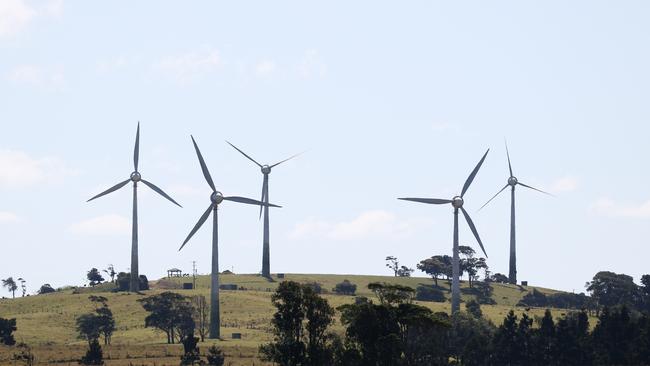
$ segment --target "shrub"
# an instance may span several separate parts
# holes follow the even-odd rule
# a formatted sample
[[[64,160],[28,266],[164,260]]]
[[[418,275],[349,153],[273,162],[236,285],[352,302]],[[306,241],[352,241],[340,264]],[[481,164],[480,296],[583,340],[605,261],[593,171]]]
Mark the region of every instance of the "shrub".
[[[354,295],[356,291],[357,286],[346,279],[343,282],[336,284],[336,286],[333,290],[334,293],[345,295]]]
[[[116,291],[129,291],[130,287],[130,279],[131,273],[121,272],[117,276],[117,287]],[[144,290],[149,290],[149,285],[147,277],[144,275],[139,275],[139,290],[143,291]]]
[[[447,301],[444,294],[441,290],[433,287],[427,286],[418,286],[416,290],[416,300],[420,301],[443,302]]]
[[[466,311],[472,315],[477,318],[481,318],[482,316],[482,311],[478,302],[474,300],[470,300],[465,304],[466,308]]]
[[[17,330],[16,323],[16,319],[8,319],[0,318],[0,344],[11,346],[16,343],[14,337],[12,333]]]
[[[213,366],[223,366],[225,362],[225,357],[222,351],[215,345],[212,345],[208,350],[207,359],[208,365]]]
[[[38,292],[38,294],[43,294],[52,293],[56,291],[54,288],[52,288],[50,284],[45,284],[41,286]]]
[[[83,356],[79,362],[82,365],[104,365],[103,358],[103,353],[100,345],[97,339],[94,339],[90,344],[85,356]]]
[[[309,283],[305,283],[304,286],[311,288],[316,294],[320,294],[323,292],[321,283],[315,282],[307,282]]]

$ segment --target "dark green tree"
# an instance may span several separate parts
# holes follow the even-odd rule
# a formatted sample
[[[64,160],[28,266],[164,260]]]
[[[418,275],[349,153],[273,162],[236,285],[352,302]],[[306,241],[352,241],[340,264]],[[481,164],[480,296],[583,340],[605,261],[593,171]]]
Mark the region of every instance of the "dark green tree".
[[[640,292],[639,287],[634,283],[632,277],[624,274],[617,274],[613,272],[605,271],[601,271],[594,276],[591,282],[587,282],[587,289],[598,303],[602,307],[610,307],[624,304],[630,306],[635,306],[639,304]]]
[[[177,339],[181,341],[189,333],[193,334],[195,326],[193,319],[193,310],[188,298],[179,294],[171,292],[165,292],[151,296],[138,300],[146,311],[150,313],[145,317],[145,327],[154,327],[164,332],[167,337],[167,343],[174,344]]]
[[[41,286],[38,292],[38,294],[44,294],[56,292],[56,290],[49,284],[45,284]]]
[[[79,361],[79,364],[84,365],[104,365],[103,356],[103,352],[99,343],[97,339],[92,340],[86,353]]]
[[[425,259],[419,262],[416,266],[417,269],[431,276],[434,281],[435,286],[438,286],[438,278],[444,275],[449,271],[448,264],[444,263],[441,256],[433,256],[433,257]]]
[[[356,291],[357,287],[356,284],[351,283],[349,280],[345,279],[340,283],[336,284],[335,288],[333,290],[334,293],[345,295],[354,295]]]
[[[489,321],[483,318],[478,318],[470,314],[463,312],[459,312],[452,317],[452,326],[449,333],[449,338],[450,356],[457,360],[459,365],[468,366],[482,366],[490,364],[492,355],[491,341],[496,330],[495,326]]]
[[[555,332],[555,344],[556,348],[555,356],[557,365],[577,366],[593,364],[591,341],[589,330],[588,316],[586,312],[582,311],[568,314],[557,321]]]
[[[17,329],[16,323],[16,319],[10,319],[0,318],[0,344],[11,346],[15,344],[16,342],[14,338],[13,334]]]
[[[215,345],[214,345],[209,348],[208,349],[208,353],[206,357],[207,361],[208,366],[223,366],[225,362],[225,357],[221,349],[220,349]]]
[[[633,359],[634,351],[634,342],[637,336],[636,331],[636,326],[631,319],[630,313],[627,307],[624,305],[618,309],[606,307],[601,311],[598,322],[592,334],[596,363],[603,365],[624,365],[635,364]]]
[[[479,303],[475,300],[469,300],[465,305],[467,313],[468,313],[477,318],[481,318],[483,314]]]
[[[87,278],[90,282],[90,286],[94,287],[95,285],[100,283],[104,281],[104,279],[101,275],[101,274],[97,268],[91,268],[91,270],[89,270],[87,274]]]
[[[2,280],[2,284],[8,291],[12,293],[12,298],[15,298],[15,292],[18,288],[18,287],[13,277],[9,277],[7,278]]]

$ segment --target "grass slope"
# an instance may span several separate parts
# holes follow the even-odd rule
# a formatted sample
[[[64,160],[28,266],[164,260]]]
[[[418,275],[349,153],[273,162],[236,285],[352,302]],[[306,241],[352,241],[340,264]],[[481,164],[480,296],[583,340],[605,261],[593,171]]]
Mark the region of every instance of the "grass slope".
[[[85,351],[86,343],[76,337],[75,320],[79,315],[93,311],[94,307],[88,299],[89,294],[99,292],[106,297],[116,319],[117,329],[113,337],[113,345],[105,348],[105,355],[110,358],[106,365],[157,365],[178,364],[181,345],[165,345],[165,335],[144,326],[145,312],[137,301],[145,296],[166,291],[163,287],[178,287],[183,282],[191,282],[191,278],[180,278],[170,280],[166,279],[152,284],[152,288],[143,295],[107,292],[107,286],[100,286],[93,289],[85,288],[74,294],[72,289],[50,294],[11,299],[0,299],[0,317],[17,319],[18,330],[15,334],[17,340],[33,345],[39,363],[50,361],[73,364]],[[247,291],[221,291],[222,341],[218,341],[233,365],[264,365],[257,358],[257,349],[260,344],[270,340],[269,327],[274,310],[270,300],[271,294],[281,280],[271,282],[257,275],[238,275],[229,274],[220,276],[221,284],[235,284]],[[336,284],[346,279],[357,285],[357,295],[373,299],[374,295],[366,286],[372,282],[397,283],[415,288],[419,285],[431,285],[433,281],[429,278],[416,277],[402,278],[379,276],[299,274],[287,274],[284,279],[303,283],[318,282],[327,293],[323,295],[334,307],[354,301],[354,297],[330,294]],[[484,316],[499,324],[509,310],[514,308],[518,314],[525,310],[513,306],[532,288],[503,284],[492,284],[494,289],[493,297],[498,305],[482,306]],[[198,276],[196,290],[170,289],[188,296],[202,294],[209,300],[209,276]],[[417,302],[436,311],[450,312],[450,303]],[[9,363],[14,350],[0,345],[0,364]],[[230,340],[230,335],[235,332],[242,333],[242,340]],[[531,309],[528,315],[542,315],[545,309]],[[333,330],[342,333],[343,329],[337,318]],[[215,341],[210,341],[200,346],[203,352]],[[537,287],[540,292],[552,293],[557,291]],[[560,316],[564,310],[554,310],[554,316]],[[439,286],[448,287],[447,281],[439,281]],[[463,295],[464,302],[473,296]],[[467,282],[462,282],[461,288],[467,287]]]

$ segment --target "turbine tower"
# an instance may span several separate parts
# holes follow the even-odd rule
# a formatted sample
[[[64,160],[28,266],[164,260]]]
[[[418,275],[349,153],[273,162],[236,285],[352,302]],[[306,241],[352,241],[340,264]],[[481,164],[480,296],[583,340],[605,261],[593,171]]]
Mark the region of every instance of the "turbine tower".
[[[263,242],[262,269],[262,276],[271,279],[270,264],[270,241],[269,218],[269,214],[268,205],[266,206],[260,206],[260,219],[263,211],[264,215]],[[285,162],[294,158],[300,154],[294,155],[273,165],[262,165],[231,143],[226,141],[229,145],[239,152],[259,167],[263,176],[262,194],[261,201],[268,204],[269,200],[268,187],[269,175],[272,169],[273,168]]]
[[[516,241],[515,218],[515,187],[518,185],[549,195],[551,194],[517,181],[519,180],[514,176],[511,164],[508,148],[506,142],[506,149],[510,176],[507,181],[507,184],[480,208],[479,210],[483,208],[507,188],[511,186],[511,211],[510,244],[509,274],[509,283],[513,284],[517,284],[516,255]]]
[[[460,298],[459,277],[460,273],[459,258],[459,247],[458,218],[459,210],[462,212],[472,232],[480,246],[483,252],[487,256],[484,247],[477,230],[467,211],[463,208],[464,202],[463,197],[472,183],[487,155],[490,149],[488,149],[465,182],[461,192],[460,196],[456,196],[451,199],[419,198],[400,198],[398,199],[429,204],[451,204],[454,210],[453,245],[452,276],[452,314],[457,313],[460,309]]]
[[[134,151],[134,170],[131,174],[129,179],[119,183],[103,192],[89,199],[88,202],[117,190],[121,188],[130,182],[133,182],[133,199],[132,232],[131,267],[130,284],[129,289],[132,293],[139,291],[139,275],[138,252],[138,235],[137,204],[137,190],[138,182],[142,182],[150,188],[162,196],[178,206],[183,207],[163,191],[152,183],[142,179],[141,175],[138,170],[139,154],[139,121],[138,123]]]
[[[200,218],[179,249],[179,251],[185,246],[190,239],[206,221],[212,212],[213,214],[212,258],[210,297],[211,305],[210,314],[209,337],[213,339],[220,338],[220,322],[219,299],[219,281],[218,276],[219,272],[218,261],[218,207],[224,200],[247,204],[258,205],[266,207],[281,207],[279,206],[243,197],[234,196],[224,197],[222,193],[216,190],[215,186],[198,146],[192,136],[192,141],[205,179],[212,190],[210,197],[210,205]]]

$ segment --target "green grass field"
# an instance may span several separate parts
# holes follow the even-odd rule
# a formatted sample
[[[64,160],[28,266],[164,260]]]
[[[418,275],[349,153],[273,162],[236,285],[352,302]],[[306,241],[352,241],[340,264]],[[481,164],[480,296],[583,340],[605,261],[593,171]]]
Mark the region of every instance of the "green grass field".
[[[146,296],[165,291],[172,287],[179,287],[182,282],[191,282],[191,278],[181,278],[151,283],[153,288],[142,295],[137,294],[108,292],[105,285],[94,289],[84,288],[74,293],[72,289],[50,294],[11,299],[0,299],[0,317],[17,319],[18,330],[15,334],[17,341],[31,345],[40,364],[54,362],[61,365],[74,365],[85,351],[85,341],[78,339],[75,330],[75,318],[84,313],[91,312],[94,308],[88,299],[89,294],[99,292],[108,299],[108,303],[114,314],[117,326],[112,345],[104,348],[107,365],[178,365],[182,347],[178,345],[167,345],[164,334],[153,329],[144,327],[145,312],[136,300]],[[270,339],[269,326],[274,311],[270,299],[272,292],[281,280],[271,282],[257,275],[228,275],[220,275],[221,284],[235,284],[246,289],[237,291],[221,290],[221,302],[222,340],[216,341],[227,355],[226,365],[265,365],[257,357],[257,350],[260,344]],[[431,285],[433,281],[429,278],[419,277],[401,278],[378,276],[346,275],[286,274],[285,280],[320,283],[330,304],[335,307],[354,301],[354,297],[331,294],[331,290],[336,284],[346,279],[357,285],[357,296],[375,297],[366,286],[372,282],[398,283],[416,288],[419,284]],[[484,316],[499,324],[510,309],[520,313],[526,310],[514,306],[532,287],[523,288],[515,285],[493,284],[493,298],[498,305],[482,305]],[[209,298],[209,276],[199,276],[197,280],[197,288],[193,290],[169,289],[187,296],[201,294]],[[450,303],[417,302],[436,311],[450,312]],[[0,346],[0,365],[11,364],[12,348]],[[530,316],[541,316],[545,310],[533,308],[528,311]],[[242,340],[230,340],[233,332],[242,333]],[[332,330],[343,332],[338,318]],[[203,353],[214,341],[210,341],[200,345]],[[553,310],[553,316],[560,316],[566,310]],[[545,293],[557,292],[549,289],[536,288]],[[439,285],[448,287],[448,282],[439,280]],[[471,295],[463,295],[463,301],[469,300]],[[463,282],[461,287],[467,287],[467,282]]]

